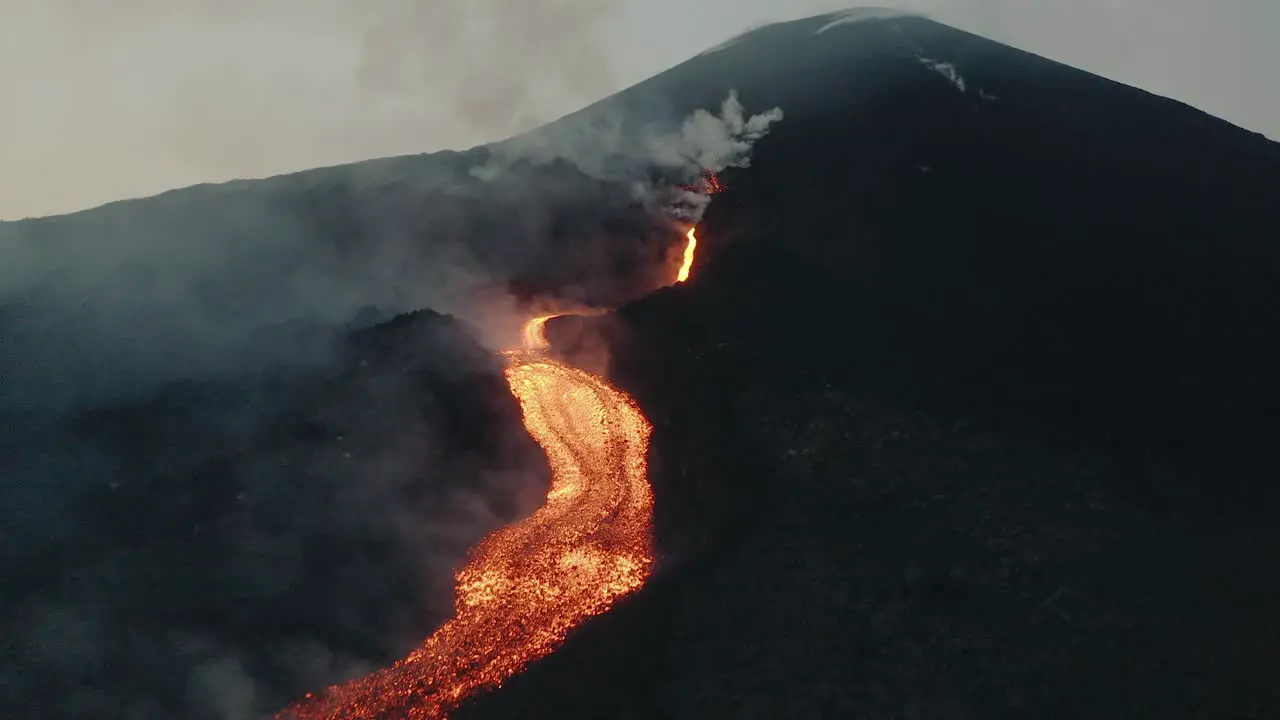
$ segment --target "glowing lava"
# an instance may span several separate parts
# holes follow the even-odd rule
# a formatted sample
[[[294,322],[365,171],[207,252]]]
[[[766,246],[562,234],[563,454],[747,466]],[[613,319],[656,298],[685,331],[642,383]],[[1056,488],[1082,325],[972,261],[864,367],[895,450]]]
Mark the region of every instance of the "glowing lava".
[[[652,494],[647,478],[646,454],[651,427],[633,400],[600,377],[545,356],[547,315],[528,320],[522,331],[524,350],[504,352],[506,380],[521,406],[525,428],[545,451],[554,477],[544,505],[526,520],[492,533],[469,553],[467,562],[457,575],[456,615],[423,642],[410,656],[391,667],[306,698],[276,716],[301,720],[372,720],[444,718],[466,698],[498,686],[532,662],[551,653],[577,624],[610,608],[617,599],[644,585],[654,561],[652,542]],[[698,240],[692,227],[675,283],[688,280]],[[708,177],[712,192],[721,187],[713,174]]]
[[[394,666],[306,699],[282,713],[279,717],[311,719],[442,718],[468,696],[499,685],[533,661],[554,651],[569,630],[589,617],[605,612],[617,599],[644,584],[654,560],[652,544],[652,494],[647,480],[646,453],[651,427],[632,399],[597,376],[543,356],[545,317],[531,320],[524,329],[528,350],[506,352],[505,377],[522,408],[525,427],[545,451],[554,476],[545,504],[526,520],[494,532],[473,549],[458,576],[456,614],[411,655]]]
[[[557,316],[551,315],[547,315],[534,318],[525,323],[522,329],[522,334],[523,346],[529,350],[541,350],[548,347],[548,342],[545,336],[545,325],[548,320]]]
[[[688,279],[694,259],[697,242],[695,228],[691,227],[686,233],[687,243],[684,253],[682,264],[677,274],[676,283],[684,282]]]

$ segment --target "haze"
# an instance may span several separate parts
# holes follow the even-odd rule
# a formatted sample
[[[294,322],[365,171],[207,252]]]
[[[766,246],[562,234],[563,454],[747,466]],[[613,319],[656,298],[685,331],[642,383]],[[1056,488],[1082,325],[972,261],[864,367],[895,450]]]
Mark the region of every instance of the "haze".
[[[99,4],[70,0],[0,0],[0,81],[6,110],[0,114],[0,219],[56,214],[202,182],[264,176],[376,157],[466,147],[516,134],[641,80],[755,25],[848,7],[839,0],[315,0],[120,0]],[[1272,73],[1280,64],[1280,3],[1267,0],[908,0],[890,4],[1182,101],[1252,130],[1280,139],[1280,87]]]

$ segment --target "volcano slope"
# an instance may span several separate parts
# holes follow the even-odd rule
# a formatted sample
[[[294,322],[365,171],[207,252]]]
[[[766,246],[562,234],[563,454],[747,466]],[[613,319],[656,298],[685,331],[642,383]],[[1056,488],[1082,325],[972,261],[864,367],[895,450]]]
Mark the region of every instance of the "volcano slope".
[[[0,386],[0,405],[85,405],[153,391],[158,384],[193,377],[242,373],[272,362],[296,361],[300,357],[290,339],[263,329],[302,318],[341,324],[368,306],[393,315],[429,306],[458,317],[492,319],[494,307],[538,295],[613,306],[655,287],[651,275],[666,276],[671,227],[636,199],[631,177],[604,181],[563,160],[526,161],[483,147],[467,151],[383,159],[265,179],[197,186],[57,217],[0,223],[0,240],[10,272],[0,279],[0,334],[22,341],[0,344],[0,369],[10,381]]]
[[[757,146],[751,169],[730,175],[699,226],[699,254],[690,280],[599,318],[552,319],[545,329],[554,349],[572,359],[611,355],[610,379],[634,396],[654,426],[650,460],[661,567],[649,585],[614,613],[584,627],[555,654],[456,717],[597,717],[1262,718],[1280,712],[1273,668],[1280,666],[1280,528],[1275,521],[1280,302],[1280,145],[1179,104],[924,20],[900,18],[838,24],[828,16],[763,28],[608,102],[625,105],[643,96],[682,105],[736,86],[747,102],[781,106],[787,118]]]
[[[327,348],[325,365],[275,367],[233,380],[188,380],[132,402],[46,418],[1,416],[6,431],[0,439],[0,517],[5,528],[0,583],[0,708],[6,718],[225,718],[266,716],[303,694],[398,660],[454,612],[453,571],[467,549],[492,529],[534,511],[548,489],[547,460],[525,430],[497,357],[477,345],[470,330],[448,317],[422,310],[362,329],[277,328],[298,347]]]

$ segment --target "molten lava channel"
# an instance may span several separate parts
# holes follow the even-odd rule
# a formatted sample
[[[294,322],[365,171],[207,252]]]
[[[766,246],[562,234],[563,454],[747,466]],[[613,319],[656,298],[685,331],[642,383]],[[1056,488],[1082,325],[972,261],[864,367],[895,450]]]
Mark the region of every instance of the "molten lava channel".
[[[279,716],[301,719],[442,718],[465,698],[499,685],[531,662],[554,651],[569,630],[591,616],[603,613],[620,597],[643,585],[654,561],[651,524],[652,494],[647,478],[646,455],[651,426],[631,398],[597,376],[553,360],[534,350],[505,352],[505,377],[521,406],[525,426],[546,453],[554,477],[544,505],[526,520],[494,532],[473,549],[457,578],[457,613],[407,658],[389,668],[302,701]],[[526,338],[534,349],[540,345],[542,317],[526,326]]]
[[[410,656],[388,668],[306,698],[277,715],[296,720],[372,720],[444,718],[466,698],[498,686],[532,662],[551,653],[572,629],[588,618],[605,612],[621,597],[644,585],[654,562],[652,531],[652,492],[647,479],[647,451],[651,427],[633,399],[598,376],[546,356],[545,324],[553,315],[528,320],[523,329],[523,350],[504,352],[506,380],[521,406],[525,428],[544,450],[552,470],[552,483],[544,505],[527,519],[492,533],[469,553],[467,562],[457,575],[456,615],[423,642]],[[689,279],[697,243],[695,228],[690,228],[676,284]]]
[[[679,268],[676,279],[676,283],[680,283],[684,282],[688,279],[694,260],[697,243],[695,228],[691,227],[686,233],[687,243],[685,248],[681,267]]]

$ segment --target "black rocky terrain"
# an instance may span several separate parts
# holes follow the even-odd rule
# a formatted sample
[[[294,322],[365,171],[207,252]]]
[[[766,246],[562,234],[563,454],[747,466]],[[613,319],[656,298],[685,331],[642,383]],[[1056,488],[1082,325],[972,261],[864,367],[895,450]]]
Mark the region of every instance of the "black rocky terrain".
[[[325,368],[280,366],[232,380],[187,380],[130,403],[44,418],[6,414],[0,469],[5,538],[0,563],[0,637],[0,707],[7,718],[242,718],[270,713],[303,693],[395,661],[453,612],[452,572],[464,552],[485,533],[536,508],[549,482],[545,459],[521,424],[519,409],[500,373],[499,360],[453,319],[424,310],[361,329],[284,328],[296,342],[330,346],[335,361]]]
[[[766,27],[609,101],[693,107],[733,86],[749,106],[781,106],[787,117],[757,145],[751,169],[729,174],[698,229],[702,242],[692,279],[599,318],[551,320],[547,333],[557,351],[591,364],[610,357],[609,374],[635,397],[655,425],[651,468],[664,566],[652,583],[612,614],[581,629],[563,649],[457,717],[812,718],[1265,718],[1280,712],[1273,668],[1280,667],[1280,549],[1274,436],[1280,424],[1280,145],[1182,105],[921,19],[875,19],[829,27],[831,16]]]

